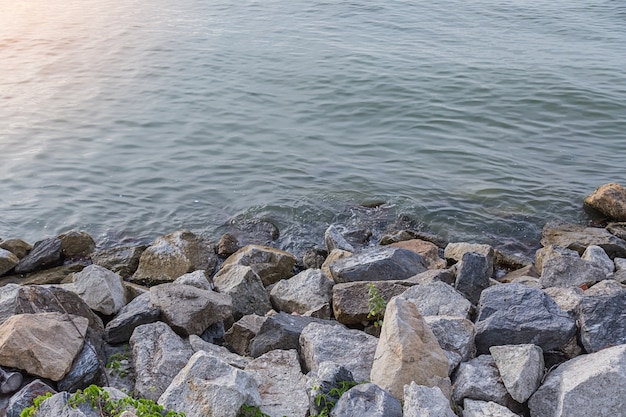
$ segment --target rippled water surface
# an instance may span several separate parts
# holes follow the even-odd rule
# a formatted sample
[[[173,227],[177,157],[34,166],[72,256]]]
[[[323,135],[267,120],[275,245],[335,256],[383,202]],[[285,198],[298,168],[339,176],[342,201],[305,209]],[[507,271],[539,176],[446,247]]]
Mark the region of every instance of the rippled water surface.
[[[184,227],[212,234],[228,223],[261,217],[277,224],[284,235],[320,243],[319,233],[331,222],[351,224],[366,216],[391,218],[403,214],[423,222],[428,230],[452,239],[498,243],[512,238],[519,247],[536,244],[540,228],[549,219],[586,222],[580,203],[596,186],[611,181],[626,183],[626,2],[613,0],[545,1],[531,0],[353,1],[93,0],[0,0],[0,238],[20,237],[33,241],[74,228],[86,229],[100,240],[131,235],[146,239]],[[385,201],[379,209],[359,210],[359,204]]]

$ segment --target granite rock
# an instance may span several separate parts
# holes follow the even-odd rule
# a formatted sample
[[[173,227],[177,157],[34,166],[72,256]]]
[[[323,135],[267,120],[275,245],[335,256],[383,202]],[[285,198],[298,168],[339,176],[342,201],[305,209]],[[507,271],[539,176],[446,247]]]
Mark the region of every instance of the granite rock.
[[[542,246],[554,245],[577,251],[581,255],[589,245],[596,245],[602,247],[611,259],[615,257],[626,257],[626,241],[615,236],[605,229],[553,222],[549,222],[543,228],[541,242]]]
[[[600,186],[584,199],[584,203],[588,206],[598,211],[611,219],[618,221],[626,221],[626,187],[623,186],[617,183],[608,183]]]
[[[104,335],[104,339],[109,343],[115,344],[128,342],[135,328],[141,325],[146,324],[153,323],[159,320],[161,313],[160,308],[152,306],[149,293],[144,293],[134,299],[122,308],[118,313],[106,326]]]
[[[456,414],[452,411],[449,400],[443,393],[439,387],[430,387],[419,385],[412,381],[411,383],[404,386],[404,394],[403,417],[456,417]]]
[[[428,283],[414,286],[406,290],[401,297],[414,303],[422,316],[433,316],[440,315],[455,316],[464,318],[468,318],[472,310],[472,304],[463,295],[451,286],[440,281],[435,281]]]
[[[333,282],[329,279],[318,269],[308,269],[289,279],[279,281],[272,288],[270,294],[271,302],[277,310],[289,313],[294,313],[303,314],[324,305],[328,306],[328,315],[320,318],[330,319],[330,307],[332,295]]]
[[[544,361],[542,349],[535,345],[529,344],[523,345],[515,345],[493,346],[489,349],[492,357],[496,364],[506,389],[514,400],[520,403],[524,403],[538,388],[542,380],[544,373]]]
[[[215,275],[213,280],[216,290],[223,294],[229,295],[232,299],[233,311],[233,316],[236,321],[245,315],[254,314],[263,315],[268,312],[272,308],[269,295],[265,288],[261,279],[251,267],[235,264]]]
[[[356,386],[350,389],[341,396],[330,413],[332,417],[350,417],[354,416],[367,417],[402,417],[402,404],[387,391],[372,383],[364,383]]]
[[[242,248],[228,258],[227,258],[214,278],[215,281],[233,265],[249,266],[261,279],[265,287],[283,279],[289,278],[293,275],[292,270],[296,262],[296,257],[285,251],[267,246],[259,245],[247,245]]]
[[[125,289],[122,279],[119,275],[100,266],[96,265],[89,265],[80,272],[74,274],[71,290],[79,295],[87,304],[91,309],[104,315],[111,315],[115,314],[126,304]]]
[[[626,344],[626,286],[612,280],[607,280],[597,284],[585,291],[579,306],[580,328],[580,340],[583,346],[588,353],[599,351],[610,346]]]
[[[224,339],[233,350],[240,355],[245,356],[250,356],[250,343],[260,330],[267,317],[266,317],[253,314],[244,316],[232,325],[228,331],[224,334]]]
[[[50,238],[35,243],[32,250],[15,266],[15,272],[21,274],[27,273],[59,265],[62,261],[62,244],[60,239],[56,238]]]

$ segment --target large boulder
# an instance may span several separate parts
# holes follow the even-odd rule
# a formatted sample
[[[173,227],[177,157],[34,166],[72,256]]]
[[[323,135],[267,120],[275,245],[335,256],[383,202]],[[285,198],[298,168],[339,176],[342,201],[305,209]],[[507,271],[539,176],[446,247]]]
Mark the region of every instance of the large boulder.
[[[233,316],[236,321],[245,315],[254,314],[263,315],[272,309],[270,298],[260,278],[251,267],[235,264],[215,276],[213,281],[216,289],[218,292],[229,295],[232,299],[233,309]]]
[[[372,382],[385,389],[389,390],[394,397],[402,401],[404,393],[403,386],[413,381],[420,385],[431,386],[438,386],[447,392],[446,385],[448,378],[448,359],[428,325],[424,321],[415,304],[397,296],[388,303],[385,313],[385,317],[376,350],[370,376]]]
[[[146,324],[153,323],[159,320],[161,313],[160,308],[152,306],[149,293],[144,293],[134,299],[122,308],[119,312],[106,326],[104,335],[104,339],[109,343],[116,344],[128,342],[135,328],[141,325]]]
[[[528,401],[531,417],[608,417],[623,416],[626,409],[626,344],[607,348],[595,353],[579,356],[564,363],[548,374],[544,382]]]
[[[450,401],[443,393],[439,387],[430,387],[419,385],[412,381],[411,383],[404,386],[404,394],[403,417],[456,417],[450,406]]]
[[[188,417],[236,417],[243,404],[250,406],[260,406],[262,402],[258,388],[258,383],[252,374],[229,365],[225,362],[202,351],[194,354],[176,376],[166,390],[159,399],[158,403],[166,408],[183,412]]]
[[[317,309],[326,305],[329,314],[332,295],[333,282],[329,279],[318,269],[308,269],[289,279],[279,281],[273,287],[270,293],[271,300],[276,309],[290,313],[304,314],[308,311]],[[328,316],[321,318],[330,319],[330,313]]]
[[[186,230],[181,230],[157,238],[141,255],[138,268],[130,280],[137,283],[153,285],[162,283],[171,282],[183,274],[197,270],[204,270],[211,274],[217,265],[217,257],[214,252],[214,244],[210,240]]]
[[[62,261],[62,244],[60,239],[56,238],[50,238],[35,243],[33,248],[15,267],[15,272],[21,274],[27,273],[46,268],[59,265]]]
[[[400,297],[410,301],[416,305],[422,316],[429,316],[444,315],[468,318],[472,309],[472,304],[462,294],[446,283],[439,281],[434,281],[414,286],[406,290]]]
[[[543,227],[541,242],[542,246],[554,245],[577,251],[581,255],[589,245],[596,245],[602,247],[611,259],[615,257],[626,257],[626,242],[610,233],[605,229],[581,226],[579,225],[550,222]]]
[[[355,416],[364,417],[402,417],[402,404],[387,391],[372,383],[364,383],[356,386],[350,389],[341,396],[330,413],[332,417],[351,417]]]
[[[265,287],[277,282],[282,279],[290,278],[293,275],[292,270],[296,262],[296,257],[285,251],[270,247],[261,245],[247,245],[227,258],[214,278],[219,280],[219,276],[227,272],[230,267],[234,265],[249,266],[261,279]]]
[[[59,313],[40,313],[38,314],[23,314],[12,316],[0,326],[0,365],[24,370],[28,373],[55,381],[61,380],[70,370],[75,359],[82,349],[89,321],[83,317]]]
[[[232,325],[224,335],[224,339],[231,349],[240,355],[245,356],[250,356],[250,343],[260,330],[267,317],[266,317],[253,314],[244,316]]]
[[[12,269],[19,263],[19,259],[16,255],[9,251],[4,249],[0,249],[0,276],[4,274]]]
[[[141,255],[148,246],[142,245],[137,246],[120,246],[102,250],[94,253],[91,257],[93,264],[101,266],[114,272],[125,278],[132,276],[138,268],[139,262]]]
[[[514,404],[500,377],[498,369],[491,355],[481,355],[467,362],[461,363],[453,379],[454,384],[453,388],[452,399],[456,404],[462,404],[464,399],[468,399],[487,401],[492,401],[505,406]]]
[[[439,257],[439,248],[434,243],[419,239],[412,239],[393,243],[389,246],[413,251],[423,257],[429,269],[443,269],[447,267],[447,263],[446,260]]]
[[[479,353],[488,353],[491,346],[514,344],[535,344],[539,346],[545,351],[563,346],[573,337],[576,331],[576,323],[567,313],[560,309],[556,303],[542,290],[534,288],[521,284],[512,283],[493,286],[483,291],[478,308],[478,314],[476,322],[476,345]]]
[[[62,254],[65,259],[82,258],[87,258],[93,253],[96,246],[94,239],[85,231],[73,230],[57,236],[61,240]]]
[[[542,380],[544,373],[544,361],[542,349],[535,345],[530,344],[519,345],[492,346],[490,350],[492,357],[496,364],[503,382],[507,390],[515,401],[523,403],[536,391]]]
[[[626,221],[626,187],[623,186],[617,183],[608,183],[600,186],[584,199],[584,203],[588,206],[598,211],[611,219],[618,221]]]
[[[89,265],[80,272],[74,274],[73,282],[70,289],[78,294],[89,306],[92,310],[108,316],[115,314],[126,304],[125,290],[122,278],[117,274],[102,267],[95,265]]]
[[[332,277],[337,283],[359,281],[399,280],[408,278],[427,270],[427,265],[423,258],[416,253],[408,250],[390,247],[378,247],[344,258],[340,259],[330,264],[330,270]]]
[[[626,286],[610,279],[597,284],[584,292],[579,308],[580,326],[580,340],[587,353],[595,352],[608,347],[616,345],[626,344]]]

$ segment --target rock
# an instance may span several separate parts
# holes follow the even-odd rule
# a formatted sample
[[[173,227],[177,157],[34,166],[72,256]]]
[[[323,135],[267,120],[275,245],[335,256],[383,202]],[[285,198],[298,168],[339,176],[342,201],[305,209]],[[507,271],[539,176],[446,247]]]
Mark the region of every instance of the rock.
[[[83,258],[87,258],[93,253],[96,246],[94,240],[87,232],[75,230],[73,230],[58,236],[61,241],[62,249],[62,254],[65,259]]]
[[[302,263],[306,269],[321,269],[329,253],[325,249],[312,248],[305,251],[302,256]]]
[[[368,316],[369,312],[369,285],[374,285],[383,299],[387,302],[393,297],[402,294],[415,283],[404,281],[374,281],[366,282],[356,281],[354,282],[335,284],[332,288],[332,303],[335,319],[341,323],[348,325],[355,324],[371,320]]]
[[[544,288],[541,284],[540,279],[532,277],[524,276],[523,276],[515,278],[512,282],[513,283],[517,283],[529,286],[540,289]]]
[[[308,374],[307,392],[309,399],[309,410],[311,416],[317,416],[325,409],[327,404],[338,402],[340,395],[337,393],[347,384],[351,384],[355,383],[352,373],[344,367],[333,362],[321,362],[316,370]]]
[[[425,261],[421,256],[411,251],[389,247],[382,247],[367,250],[349,257],[337,260],[330,264],[330,269],[333,279],[338,283],[358,281],[366,281],[399,280],[408,278],[426,270]]]
[[[483,291],[478,308],[478,316],[475,323],[476,329],[476,345],[479,353],[486,353],[491,346],[514,344],[535,344],[539,346],[545,351],[557,348],[566,344],[576,332],[576,325],[574,320],[565,312],[545,293],[541,290],[520,284],[511,283],[494,286]]]
[[[189,273],[183,275],[177,278],[174,282],[176,284],[190,285],[197,288],[204,290],[211,291],[213,290],[211,283],[207,276],[206,271],[202,270],[196,270],[196,271]]]
[[[61,240],[57,238],[49,238],[35,243],[33,248],[15,267],[15,272],[21,274],[27,273],[42,269],[59,265],[62,261],[62,247]]]
[[[198,351],[190,358],[187,364],[172,381],[168,388],[159,398],[158,403],[169,409],[173,409],[184,413],[188,417],[236,417],[243,404],[251,406],[260,406],[262,402],[258,389],[258,383],[250,373],[230,366],[225,362],[202,351]]]
[[[444,258],[457,262],[460,262],[465,254],[471,252],[483,255],[486,257],[490,266],[489,270],[493,271],[493,267],[495,258],[495,251],[490,245],[482,244],[477,244],[462,242],[456,242],[452,243],[448,243],[444,250]]]
[[[8,239],[0,242],[0,248],[7,250],[16,255],[20,259],[24,258],[32,249],[34,247],[21,239]]]
[[[544,247],[537,250],[535,254],[535,265],[539,273],[539,278],[543,269],[543,264],[550,259],[559,257],[578,258],[581,256],[576,251],[558,246],[549,245]]]
[[[626,287],[612,280],[607,280],[595,285],[584,293],[580,305],[580,340],[587,353],[595,352],[614,345],[626,344]]]
[[[91,256],[93,264],[101,266],[118,274],[124,278],[128,278],[134,274],[138,267],[141,255],[148,246],[143,245],[138,246],[123,246],[115,247],[96,252]]]
[[[245,370],[253,374],[259,383],[259,391],[261,399],[261,411],[271,416],[307,417],[309,408],[309,402],[306,390],[307,379],[301,372],[298,354],[296,350],[273,350],[251,361]]]
[[[293,313],[303,314],[310,310],[318,308],[323,305],[330,306],[332,295],[333,282],[326,277],[319,269],[308,269],[289,279],[279,281],[273,287],[270,293],[270,297],[273,304],[277,310]],[[330,310],[328,309],[328,316],[321,318],[330,319]]]
[[[350,252],[338,249],[335,249],[329,253],[321,267],[322,273],[329,278],[332,279],[332,273],[330,269],[330,265],[336,261],[340,259],[346,258],[351,256],[353,254]]]
[[[606,277],[609,279],[613,279],[623,284],[626,284],[626,258],[615,258],[614,260],[616,271],[612,274]]]
[[[240,247],[238,240],[235,235],[228,233],[224,233],[221,237],[218,242],[217,249],[217,253],[219,257],[226,258],[238,251]]]
[[[99,417],[103,415],[100,410],[96,409],[96,405],[86,401],[80,403],[76,405],[69,403],[72,394],[65,392],[60,392],[45,400],[41,404],[36,414],[37,417]],[[116,401],[126,399],[128,396],[116,388],[110,387],[105,387],[101,389],[106,392],[110,400]]]
[[[602,280],[606,279],[606,273],[603,268],[577,257],[561,256],[548,259],[544,262],[540,282],[543,288],[556,287],[571,287],[590,286]]]
[[[20,391],[13,395],[10,400],[6,410],[6,417],[20,417],[20,414],[24,408],[29,407],[33,405],[33,400],[39,396],[45,395],[48,393],[56,394],[56,391],[50,386],[38,379],[36,379],[31,382],[20,389]]]
[[[481,355],[469,361],[460,364],[453,380],[454,384],[453,388],[452,399],[455,403],[461,404],[465,398],[476,400],[492,401],[504,406],[512,404],[512,400],[502,381],[497,367],[491,355]]]
[[[207,342],[198,336],[194,335],[189,335],[189,342],[194,352],[203,351],[215,357],[217,357],[230,365],[240,369],[245,369],[251,361],[249,359],[244,357],[230,352],[227,348]]]
[[[70,370],[63,379],[58,382],[57,386],[58,390],[63,391],[74,392],[79,389],[83,389],[94,383],[96,383],[101,375],[101,367],[100,360],[98,356],[96,348],[86,341],[81,351],[75,360]]]
[[[468,318],[472,309],[471,303],[460,293],[451,286],[440,281],[435,281],[428,283],[414,286],[406,290],[401,297],[414,303],[422,316],[433,316],[440,315],[455,316],[464,318]]]
[[[552,287],[544,289],[544,292],[550,296],[561,309],[567,313],[573,319],[577,320],[579,313],[579,306],[584,293],[582,289],[578,287]]]
[[[436,281],[440,281],[453,286],[456,280],[456,276],[454,272],[450,269],[432,269],[421,273],[407,279],[406,281],[417,284],[424,284]]]
[[[214,280],[213,279],[216,290],[223,294],[229,295],[232,299],[233,311],[233,316],[236,321],[245,315],[254,314],[263,315],[272,309],[270,298],[260,278],[251,267],[235,264],[215,275]]]
[[[418,239],[430,242],[436,245],[440,248],[444,248],[447,246],[448,242],[444,239],[436,235],[421,231],[412,230],[408,230],[404,229],[387,233],[380,239],[380,245],[387,245],[398,242],[403,241],[414,239]]]
[[[457,269],[455,285],[456,290],[463,294],[474,305],[478,303],[482,291],[490,286],[490,279],[493,273],[493,264],[490,265],[488,258],[484,255],[473,252],[466,252],[462,257],[461,261],[457,265]]]
[[[10,394],[15,392],[21,387],[23,380],[23,375],[18,371],[11,371],[0,367],[0,395]]]
[[[213,249],[214,244],[210,240],[186,230],[181,230],[158,238],[142,253],[137,270],[131,278],[133,282],[152,285],[174,281],[183,274],[197,270],[203,270],[212,275],[217,263],[217,259]]]
[[[613,272],[615,268],[615,264],[601,247],[594,245],[589,245],[580,258],[597,266],[603,270],[606,276],[607,275]]]
[[[15,303],[19,292],[21,288],[21,286],[17,284],[7,284],[4,286],[0,287],[0,325],[6,321],[7,319],[15,314]]]
[[[328,252],[332,252],[334,249],[338,249],[350,252],[354,252],[355,250],[353,246],[349,243],[345,239],[342,234],[336,226],[330,225],[326,230],[324,235],[324,239]]]
[[[18,264],[20,260],[16,255],[9,251],[4,249],[0,249],[0,275],[3,275],[14,268]]]
[[[608,183],[600,186],[584,199],[584,203],[588,206],[598,211],[611,219],[618,221],[626,221],[626,187],[623,186],[617,183]]]
[[[134,361],[136,374],[135,391],[139,396],[156,401],[169,385],[172,380],[187,363],[193,352],[189,343],[176,335],[165,323],[158,322],[137,326],[130,339],[130,344]]]
[[[529,344],[515,345],[493,346],[490,349],[492,357],[496,364],[503,382],[507,390],[513,399],[520,403],[524,403],[538,388],[542,380],[544,373],[544,361],[542,349],[535,345]]]
[[[385,312],[385,316],[371,371],[371,381],[383,388],[389,390],[394,397],[403,401],[403,386],[413,381],[420,385],[445,387],[445,382],[448,376],[448,359],[432,332],[421,316],[415,304],[397,296],[389,302]]]
[[[253,315],[246,315],[236,322],[231,327],[224,335],[224,339],[233,350],[240,355],[245,356],[250,356],[250,351],[249,347],[251,341],[260,330],[267,317],[251,314]]]
[[[509,283],[518,278],[523,277],[527,277],[540,278],[540,273],[534,265],[528,265],[524,267],[510,272],[505,275],[501,278],[498,279],[499,282],[504,283]]]
[[[119,275],[115,273],[97,265],[90,265],[74,275],[72,290],[78,294],[87,304],[94,311],[107,315],[112,315],[117,313],[126,303],[125,294],[125,290],[122,279]]]
[[[354,387],[350,389],[341,396],[334,407],[331,412],[331,417],[350,417],[354,416],[367,417],[402,417],[402,404],[387,391],[372,383],[366,383]]]
[[[596,245],[602,247],[611,259],[615,257],[626,257],[626,242],[613,235],[605,229],[581,226],[572,224],[566,224],[551,222],[543,227],[541,242],[542,246],[554,245],[577,251],[581,255],[589,245]]]
[[[152,307],[161,309],[161,317],[173,330],[182,335],[196,334],[200,335],[212,324],[229,319],[232,315],[232,303],[229,295],[203,290],[187,285],[170,283],[155,286],[150,289],[150,298]]]
[[[612,234],[621,239],[626,241],[626,222],[614,222],[607,224],[606,229],[608,231]],[[14,253],[20,257],[20,255],[16,252],[8,248],[4,248],[10,250]],[[3,247],[4,242],[0,243],[0,247]]]
[[[38,314],[23,314],[12,316],[0,326],[0,366],[22,369],[31,374],[56,381],[61,380],[69,371],[74,360],[82,348],[88,325],[88,321],[85,317],[74,316],[58,313],[42,313]]]
[[[25,276],[12,276],[21,278],[13,282],[18,282],[22,285],[44,285],[55,284],[70,283],[73,273],[81,271],[85,266],[81,264],[70,264],[51,268],[26,274]],[[9,276],[4,279],[13,278]]]
[[[161,314],[160,308],[152,306],[149,293],[144,293],[133,300],[121,309],[114,319],[107,324],[105,329],[104,338],[108,343],[115,344],[128,342],[135,328],[141,325],[157,322]]]
[[[476,349],[474,341],[475,333],[474,323],[462,317],[454,316],[423,316],[424,320],[431,330],[436,338],[440,346],[444,351],[450,362],[450,371],[454,370],[459,363],[471,359],[476,353]]]
[[[507,408],[494,402],[478,401],[477,400],[465,399],[464,404],[463,417],[520,417]]]
[[[413,382],[404,386],[404,394],[403,417],[457,417],[450,407],[450,403],[439,387],[430,387],[419,385]]]
[[[529,257],[525,255],[521,255],[516,253],[512,253],[494,248],[495,255],[494,264],[498,267],[508,270],[515,270],[524,268],[528,267],[532,267],[534,261]]]
[[[229,268],[234,265],[249,266],[261,279],[265,287],[283,279],[289,278],[293,275],[292,270],[296,262],[296,258],[291,254],[287,252],[267,246],[257,245],[247,245],[232,255],[223,263],[214,280],[218,279],[220,275],[226,273]]]
[[[624,400],[626,396],[626,344],[607,348],[595,353],[580,356],[566,362],[548,374],[544,382],[528,401],[531,417],[607,417],[624,416]]]
[[[316,322],[308,325],[302,330],[299,341],[301,349],[301,355],[307,370],[315,372],[323,362],[333,362],[344,367],[351,372],[356,381],[360,382],[369,380],[371,368],[378,339],[358,330],[347,329],[343,326],[332,325]]]
[[[412,240],[407,240],[390,244],[390,246],[402,249],[410,250],[418,254],[423,257],[427,265],[428,269],[444,269],[448,266],[446,260],[439,257],[439,248],[433,243],[418,239],[410,239]]]

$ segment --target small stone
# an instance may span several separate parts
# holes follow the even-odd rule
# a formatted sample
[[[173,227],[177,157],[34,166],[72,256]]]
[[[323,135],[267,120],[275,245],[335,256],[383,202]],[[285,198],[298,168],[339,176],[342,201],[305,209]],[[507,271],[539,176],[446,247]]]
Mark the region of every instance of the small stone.
[[[600,186],[584,199],[584,203],[589,206],[610,218],[617,221],[626,221],[626,187],[623,186],[617,183],[608,183]]]
[[[302,260],[303,264],[306,269],[321,269],[328,255],[328,251],[323,249],[313,248],[305,251],[302,256]]]
[[[218,256],[223,257],[221,258],[226,258],[238,251],[240,248],[238,240],[235,235],[228,233],[223,234],[218,242],[217,251]]]

